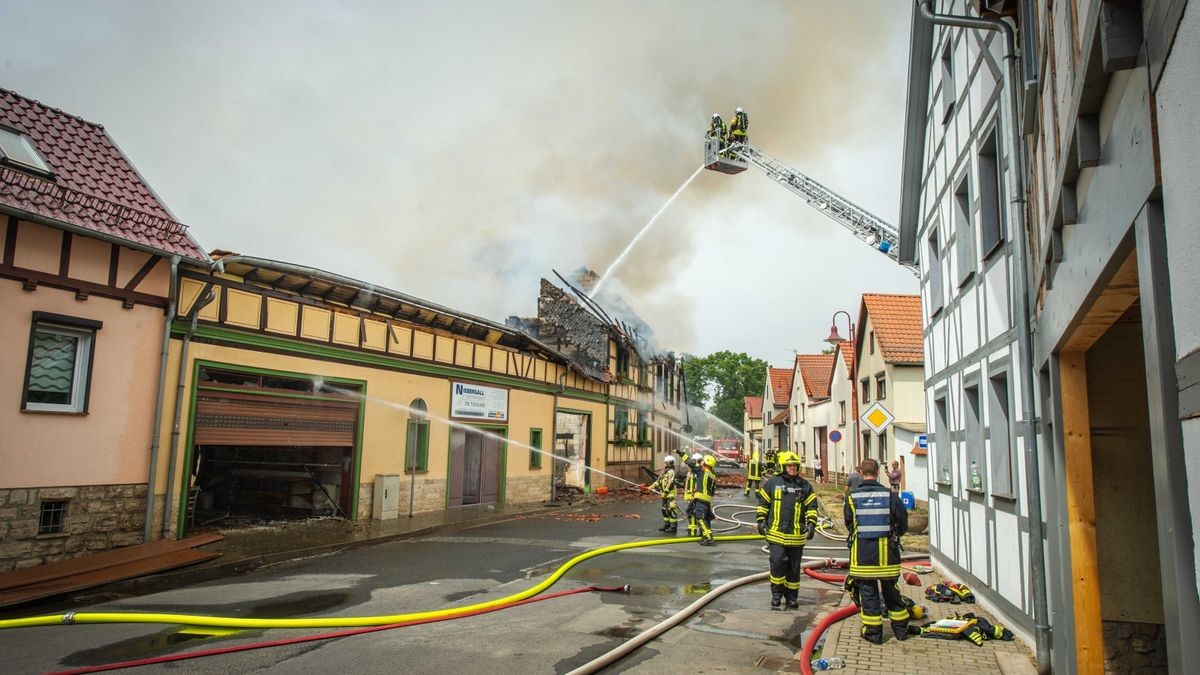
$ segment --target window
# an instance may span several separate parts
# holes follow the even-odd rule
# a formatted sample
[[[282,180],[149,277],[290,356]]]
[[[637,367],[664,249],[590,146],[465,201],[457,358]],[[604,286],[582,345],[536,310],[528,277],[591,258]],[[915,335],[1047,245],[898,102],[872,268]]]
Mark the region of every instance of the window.
[[[928,274],[928,285],[929,293],[928,304],[930,317],[936,316],[943,307],[943,295],[941,250],[937,224],[932,227],[928,242],[928,258],[927,262]]]
[[[974,244],[975,234],[971,227],[971,210],[968,178],[965,175],[956,188],[951,207],[956,241],[955,245],[957,257],[958,275],[957,280],[960,287],[975,273],[975,248]]]
[[[27,361],[25,383],[21,405],[21,410],[76,413],[87,412],[96,331],[103,327],[101,322],[34,311]]]
[[[935,421],[933,444],[933,449],[936,461],[937,471],[935,482],[944,485],[950,485],[952,481],[952,464],[951,451],[952,445],[950,441],[948,432],[947,403],[945,396],[935,399]]]
[[[875,353],[875,341],[874,330],[870,331],[868,336],[869,350],[870,355]]]
[[[12,129],[0,126],[0,164],[40,174],[46,177],[53,177],[53,171],[40,155],[30,139],[24,134]]]
[[[846,422],[846,401],[839,401],[839,407],[840,417],[839,426],[845,426]]]
[[[979,175],[978,186],[980,202],[980,221],[981,255],[985,258],[998,248],[1004,238],[1001,209],[1003,188],[1001,182],[1001,173],[997,149],[996,130],[994,127],[981,146],[978,159]]]
[[[409,406],[411,415],[407,425],[405,456],[405,473],[411,473],[428,472],[429,422],[426,418],[427,406],[423,399],[417,398]]]
[[[983,479],[984,468],[982,464],[983,454],[983,440],[980,403],[978,386],[972,386],[964,388],[964,405],[966,433],[967,489],[974,491],[982,491],[984,486]]]
[[[647,442],[649,438],[648,431],[648,413],[644,411],[640,411],[638,414],[637,425],[637,441],[643,443]]]
[[[884,375],[880,375],[876,377],[876,399],[879,400],[885,399],[887,395],[886,376]]]
[[[991,487],[993,494],[1015,496],[1013,473],[1012,444],[1010,436],[1011,430],[1007,373],[1002,373],[989,378],[989,420],[991,451]]]
[[[864,378],[860,380],[861,402],[866,403],[870,402],[870,383],[869,378]]]
[[[48,500],[39,502],[39,521],[37,535],[63,534],[68,504],[68,500]]]
[[[530,430],[529,445],[537,450],[531,450],[529,467],[532,469],[542,469],[542,453],[538,451],[542,449],[542,429],[538,428],[533,428]]]
[[[865,458],[870,456],[871,442],[871,437],[872,435],[870,431],[862,431],[862,446],[860,450],[861,456]]]
[[[953,63],[953,49],[948,39],[948,43],[943,50],[941,60],[941,96],[943,124],[948,124],[955,107],[956,91]]]
[[[806,404],[799,405],[798,412],[799,417],[798,422],[801,423],[805,423],[806,417]]]
[[[627,409],[618,407],[615,412],[614,423],[614,438],[618,439],[624,437],[629,428],[629,413]]]
[[[629,351],[619,344],[617,345],[617,363],[616,368],[618,376],[628,377],[630,366]]]
[[[877,437],[878,439],[877,443],[878,447],[878,459],[881,464],[881,467],[886,467],[888,462],[887,449],[888,443],[886,429],[885,432]]]

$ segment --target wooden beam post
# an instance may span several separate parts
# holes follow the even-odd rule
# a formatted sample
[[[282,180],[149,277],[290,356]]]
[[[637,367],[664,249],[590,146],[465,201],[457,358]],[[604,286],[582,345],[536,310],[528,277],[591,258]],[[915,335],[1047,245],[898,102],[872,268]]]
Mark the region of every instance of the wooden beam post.
[[[1068,526],[1071,556],[1076,661],[1079,673],[1104,672],[1104,655],[1096,532],[1092,455],[1085,352],[1063,352],[1059,357],[1063,424],[1064,460],[1067,494]]]

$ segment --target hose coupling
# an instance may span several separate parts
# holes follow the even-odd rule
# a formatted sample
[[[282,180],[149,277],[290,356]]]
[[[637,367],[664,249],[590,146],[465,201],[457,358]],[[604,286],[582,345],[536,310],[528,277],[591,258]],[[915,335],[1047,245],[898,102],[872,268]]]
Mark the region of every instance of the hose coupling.
[[[623,586],[622,591],[622,592],[627,593],[627,594],[631,592],[631,585],[627,584]]]
[[[72,611],[68,611],[62,615],[61,620],[62,623],[67,625],[74,624],[75,620],[76,612]]]

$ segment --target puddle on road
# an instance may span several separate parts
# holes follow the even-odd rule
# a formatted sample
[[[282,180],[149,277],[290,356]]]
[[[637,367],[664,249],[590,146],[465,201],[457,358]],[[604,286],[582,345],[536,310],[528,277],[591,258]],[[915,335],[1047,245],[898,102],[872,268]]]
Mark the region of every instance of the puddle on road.
[[[236,631],[224,634],[207,634],[196,632],[190,632],[188,628],[173,627],[149,636],[129,639],[100,647],[74,653],[64,658],[60,663],[65,666],[88,666],[155,656],[176,651],[176,647],[187,645],[216,637],[226,637],[233,634],[243,634]]]
[[[244,607],[247,615],[259,618],[286,618],[317,613],[340,606],[348,601],[350,594],[342,592],[333,592],[314,595],[307,595],[289,600],[285,599],[266,601]]]

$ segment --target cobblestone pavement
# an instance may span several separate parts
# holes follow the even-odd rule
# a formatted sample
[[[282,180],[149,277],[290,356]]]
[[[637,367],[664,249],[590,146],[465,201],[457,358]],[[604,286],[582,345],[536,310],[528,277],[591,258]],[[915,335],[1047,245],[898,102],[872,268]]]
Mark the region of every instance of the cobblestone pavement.
[[[840,656],[846,660],[847,667],[838,673],[954,674],[1003,673],[1011,675],[1036,673],[1032,651],[1019,638],[1011,641],[986,640],[981,648],[966,640],[948,640],[914,637],[902,642],[894,639],[885,612],[884,625],[885,643],[881,646],[873,645],[860,638],[861,621],[856,614],[834,625],[827,634],[822,656]],[[932,574],[921,575],[923,586],[900,585],[902,593],[927,609],[928,617],[917,623],[952,617],[955,612],[972,612],[991,621],[994,617],[977,605],[934,603],[926,602],[923,588],[941,579]]]

